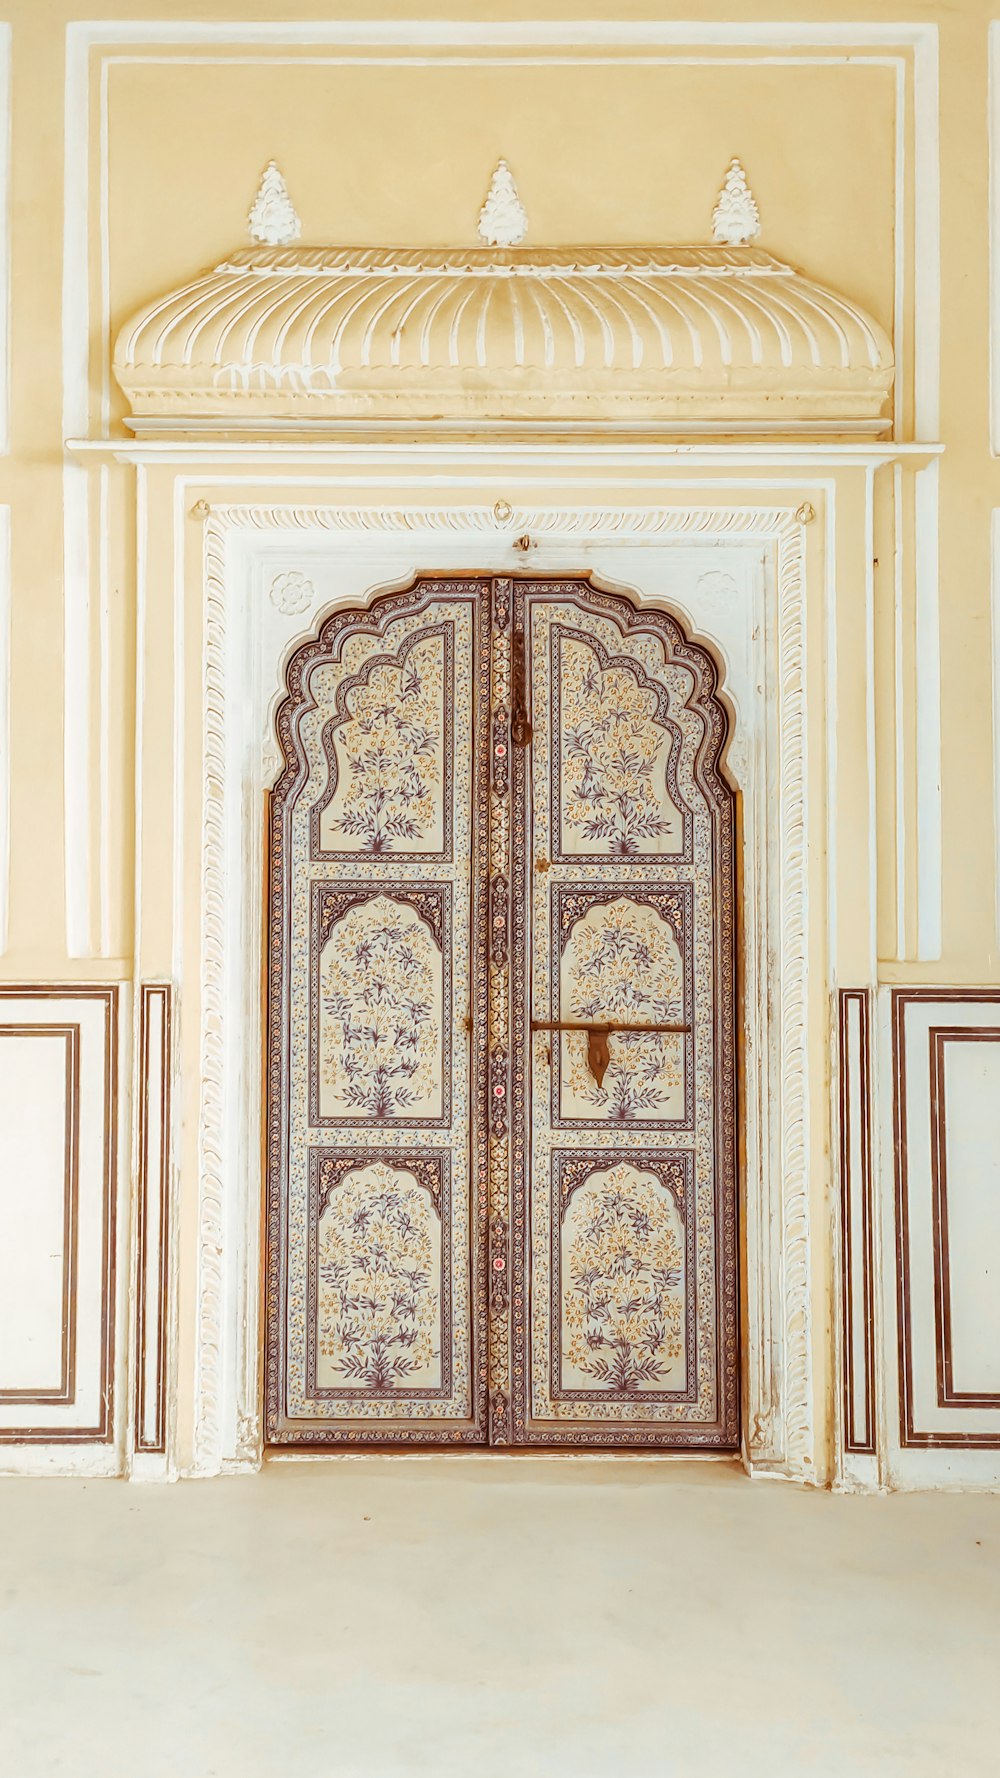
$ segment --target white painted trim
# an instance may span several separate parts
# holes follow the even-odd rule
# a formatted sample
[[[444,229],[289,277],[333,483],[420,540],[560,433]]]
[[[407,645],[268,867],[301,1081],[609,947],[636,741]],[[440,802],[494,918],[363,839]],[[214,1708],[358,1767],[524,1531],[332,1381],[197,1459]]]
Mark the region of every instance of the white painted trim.
[[[68,462],[63,467],[64,682],[64,801],[65,907],[67,954],[72,959],[92,956],[91,912],[92,898],[91,875],[90,592],[89,477],[86,469]]]
[[[12,253],[11,224],[12,104],[12,26],[8,23],[0,23],[0,455],[9,454],[10,444],[11,334],[10,329]]]
[[[184,797],[186,777],[185,698],[186,666],[184,655],[185,643],[185,527],[187,518],[184,481],[179,478],[173,488],[172,523],[173,534],[172,645],[173,658],[171,846],[173,927],[171,937],[172,972],[177,981],[182,977],[184,935],[183,902],[184,860]]]
[[[917,799],[916,822],[917,874],[917,959],[924,962],[940,959],[942,948],[942,831],[939,579],[939,467],[935,464],[919,471],[915,479],[914,546],[915,590],[915,671],[916,725],[915,764]]]
[[[909,955],[907,892],[908,888],[909,830],[907,810],[904,649],[905,629],[903,519],[903,472],[900,463],[893,467],[893,623],[894,645],[894,837],[895,903],[895,957],[901,961]]]
[[[988,28],[988,184],[989,244],[989,354],[991,451],[994,456],[1000,455],[1000,20],[992,20]]]
[[[247,440],[190,438],[121,440],[73,438],[65,446],[74,457],[109,458],[125,464],[152,463],[189,466],[196,461],[213,465],[238,464],[241,476],[254,464],[339,464],[346,458],[410,461],[423,456],[463,464],[506,459],[616,465],[719,467],[862,467],[900,462],[916,469],[940,457],[946,448],[942,443],[850,443],[804,441],[678,444],[642,441],[631,436],[616,440],[613,428],[602,428],[601,440],[584,442],[546,440],[535,435],[514,439],[477,429],[477,439],[458,442],[439,436],[398,443],[398,429],[380,440],[371,436],[372,427],[358,438],[344,426],[337,438]]]
[[[145,727],[147,588],[148,582],[148,472],[144,463],[136,466],[135,508],[136,590],[135,647],[135,727],[133,784],[134,802],[133,846],[134,857],[133,952],[135,975],[133,986],[138,993],[138,973],[141,969],[143,950],[143,827],[144,807],[142,791]]]
[[[913,23],[758,21],[747,22],[679,21],[632,22],[600,19],[474,23],[465,21],[414,19],[256,22],[252,21],[207,22],[122,19],[81,21],[67,25],[68,36],[93,45],[129,43],[186,44],[195,42],[298,45],[331,44],[378,47],[446,47],[462,44],[476,48],[508,47],[668,47],[673,45],[838,46],[849,48],[857,44],[916,46],[936,35],[936,27]]]
[[[837,875],[838,844],[835,788],[838,776],[839,750],[837,675],[838,648],[837,629],[837,534],[835,498],[831,487],[824,507],[824,559],[826,576],[824,610],[826,788],[825,832],[827,856],[826,897],[828,972],[831,985],[837,981],[838,894]],[[831,1036],[831,1058],[836,1054],[835,1042]]]
[[[88,378],[89,305],[89,179],[90,157],[89,128],[89,50],[92,39],[86,27],[67,26],[65,67],[62,340],[63,437],[89,432]]]
[[[109,559],[111,531],[109,495],[109,465],[101,464],[98,474],[98,556],[99,618],[98,652],[99,682],[98,773],[99,819],[98,844],[98,902],[99,956],[106,957],[115,954],[111,927],[112,836],[111,827],[111,727],[112,720],[111,671],[111,592]]]
[[[941,328],[940,199],[940,129],[937,25],[919,27],[914,46],[914,140],[913,163],[914,199],[913,247],[914,313],[914,435],[919,440],[934,440],[939,433]]]
[[[1000,508],[994,508],[991,521],[991,603],[992,721],[993,805],[994,831],[994,883],[996,942],[1000,949]]]
[[[864,595],[865,647],[865,712],[869,858],[868,863],[868,902],[869,928],[867,985],[874,986],[878,978],[878,891],[879,861],[877,807],[876,707],[875,700],[875,572],[874,547],[874,469],[870,466],[865,472],[865,572]]]
[[[9,939],[10,860],[10,818],[12,769],[11,758],[11,701],[12,685],[11,620],[12,590],[11,565],[11,507],[3,504],[0,508],[0,956],[6,951]]]

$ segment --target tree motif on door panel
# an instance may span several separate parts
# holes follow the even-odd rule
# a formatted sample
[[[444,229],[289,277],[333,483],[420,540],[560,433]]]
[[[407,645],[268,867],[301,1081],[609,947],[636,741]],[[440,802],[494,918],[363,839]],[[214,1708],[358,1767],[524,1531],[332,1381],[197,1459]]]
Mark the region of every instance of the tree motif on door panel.
[[[595,1175],[568,1200],[564,1235],[563,1292],[562,1382],[568,1386],[598,1385],[617,1395],[659,1386],[684,1351],[684,1244],[678,1208],[671,1194],[655,1177],[625,1162]]]
[[[440,1275],[440,1230],[430,1197],[405,1172],[380,1162],[351,1172],[331,1193],[319,1227],[317,1320],[319,1381],[328,1387],[335,1376],[352,1387],[378,1392],[417,1385],[433,1388],[440,1384],[441,1330],[440,1298],[436,1283]]]
[[[683,960],[672,927],[655,909],[626,898],[587,907],[583,896],[579,898],[586,910],[573,926],[563,956],[560,974],[561,1018],[588,1024],[631,1025],[684,1022]],[[584,1032],[563,1033],[562,1113],[625,1123],[652,1117],[684,1117],[683,1038],[679,1035],[612,1032],[608,1041],[610,1061],[600,1086],[588,1066],[588,1039]]]
[[[380,893],[352,906],[332,925],[322,953],[320,969],[320,1109],[322,1114],[364,1119],[423,1118],[441,1115],[443,1091],[443,974],[441,953],[422,915],[405,902]]]
[[[337,695],[338,714],[323,738],[331,775],[328,790],[317,811],[319,851],[380,856],[398,853],[439,852],[445,843],[445,743],[450,691],[451,636],[441,626],[407,640],[397,658],[380,654],[367,661],[360,672],[345,680]]]
[[[596,640],[556,627],[559,697],[561,850],[576,855],[588,853],[614,857],[681,853],[684,841],[683,818],[668,791],[666,780],[672,735],[665,723],[666,692],[648,681],[634,662],[609,658]]]

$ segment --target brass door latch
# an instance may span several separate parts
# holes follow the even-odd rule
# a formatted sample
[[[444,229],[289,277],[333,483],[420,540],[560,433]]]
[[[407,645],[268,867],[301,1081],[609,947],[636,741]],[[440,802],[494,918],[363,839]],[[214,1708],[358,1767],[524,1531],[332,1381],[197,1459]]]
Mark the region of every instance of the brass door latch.
[[[511,739],[514,746],[525,747],[531,744],[532,728],[528,712],[526,670],[526,648],[524,630],[515,630],[512,639],[512,704]]]
[[[555,1032],[578,1031],[587,1033],[587,1066],[600,1090],[610,1062],[609,1036],[613,1034],[690,1034],[690,1024],[667,1023],[642,1025],[620,1025],[566,1021],[531,1020],[531,1030]]]

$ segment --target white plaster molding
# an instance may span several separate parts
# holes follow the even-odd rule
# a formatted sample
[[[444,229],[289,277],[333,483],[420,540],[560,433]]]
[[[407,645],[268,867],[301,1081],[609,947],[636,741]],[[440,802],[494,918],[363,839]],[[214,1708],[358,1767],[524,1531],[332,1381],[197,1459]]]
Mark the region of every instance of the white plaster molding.
[[[4,504],[0,508],[0,956],[7,949],[9,929],[11,760],[10,745],[11,652],[11,508]]]
[[[992,20],[988,28],[988,163],[989,193],[989,335],[991,448],[994,456],[1000,455],[1000,20]]]
[[[224,1121],[227,1022],[225,1003],[225,732],[226,534],[215,520],[205,526],[205,616],[203,667],[203,772],[201,972],[201,1086],[199,1163],[198,1324],[194,1461],[195,1471],[217,1473],[223,1465],[224,1242],[225,1238]]]
[[[0,24],[0,456],[10,452],[10,363],[11,197],[10,188],[12,127],[11,66],[12,26],[5,22]]]
[[[477,233],[481,240],[488,246],[506,248],[518,246],[525,238],[528,226],[527,214],[521,201],[513,176],[505,159],[500,158],[494,171],[486,198],[479,214]]]
[[[90,708],[92,689],[91,659],[90,536],[90,479],[86,469],[67,461],[63,468],[63,596],[64,622],[63,649],[64,709],[63,713],[64,867],[64,898],[67,956],[82,959],[93,954],[91,857],[92,841],[91,729]]]
[[[717,245],[693,248],[417,249],[318,247],[244,250],[143,306],[118,334],[113,367],[138,429],[250,426],[398,420],[436,427],[455,421],[641,425],[652,420],[752,434],[760,428],[886,431],[895,370],[892,343],[881,326],[857,305],[755,247]]]
[[[993,801],[994,841],[994,904],[997,942],[1000,947],[1000,508],[995,508],[992,513],[991,532],[991,657]]]
[[[940,466],[936,463],[918,471],[915,480],[914,523],[916,736],[915,740],[917,909],[916,914],[916,958],[922,961],[938,960],[942,950],[942,837],[939,528]]]
[[[732,246],[746,246],[760,235],[760,221],[758,208],[748,184],[745,172],[738,158],[734,157],[730,163],[713,215],[713,237],[716,242]]]
[[[248,216],[248,229],[251,240],[259,244],[274,246],[288,246],[301,236],[301,223],[292,203],[285,181],[273,158],[264,169],[256,196]]]
[[[511,522],[551,541],[629,543],[668,540],[759,542],[774,562],[777,623],[775,672],[778,799],[777,929],[771,935],[778,962],[774,1004],[780,1029],[777,1091],[761,1090],[766,1114],[776,1121],[776,1142],[761,1132],[767,1163],[747,1206],[748,1316],[758,1344],[747,1375],[746,1440],[751,1467],[803,1480],[814,1476],[810,1292],[807,1087],[808,1079],[804,548],[802,528],[788,507],[616,509],[512,508]],[[228,751],[226,687],[227,604],[237,598],[230,547],[234,538],[282,541],[308,533],[352,538],[459,539],[462,535],[497,540],[501,529],[492,506],[445,510],[213,505],[205,527],[202,891],[202,983],[198,1353],[196,1397],[195,1471],[205,1473],[253,1464],[259,1452],[256,1349],[256,1191],[227,1156],[227,1127],[241,1120],[227,1111],[227,1083],[234,1076],[230,1042],[240,1021],[227,948],[242,941],[226,870],[242,868],[233,823],[243,823],[243,796],[226,798]],[[239,1215],[248,1221],[244,1295],[226,1283]],[[245,1192],[245,1204],[227,1204],[227,1192]]]

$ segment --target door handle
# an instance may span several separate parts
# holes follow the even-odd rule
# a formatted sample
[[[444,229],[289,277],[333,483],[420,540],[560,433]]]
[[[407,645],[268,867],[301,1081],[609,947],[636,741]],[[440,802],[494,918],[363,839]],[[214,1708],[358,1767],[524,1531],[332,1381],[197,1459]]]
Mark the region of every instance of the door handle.
[[[566,1021],[548,1021],[531,1019],[531,1030],[555,1032],[578,1031],[587,1033],[587,1066],[600,1090],[610,1061],[609,1037],[613,1034],[690,1034],[690,1024],[667,1023],[636,1025]]]
[[[532,726],[529,715],[527,699],[526,648],[524,631],[520,629],[514,631],[512,639],[512,702],[511,739],[514,746],[528,747],[532,740]]]

